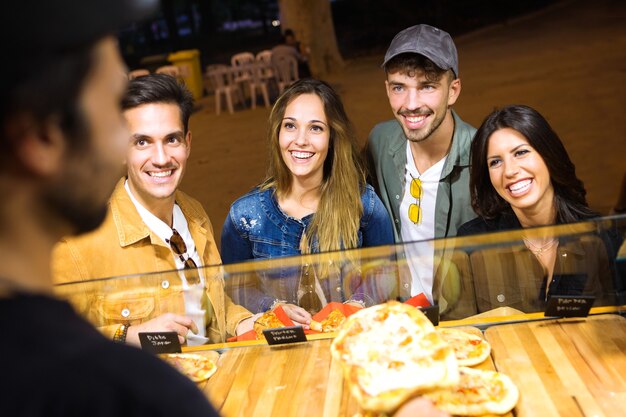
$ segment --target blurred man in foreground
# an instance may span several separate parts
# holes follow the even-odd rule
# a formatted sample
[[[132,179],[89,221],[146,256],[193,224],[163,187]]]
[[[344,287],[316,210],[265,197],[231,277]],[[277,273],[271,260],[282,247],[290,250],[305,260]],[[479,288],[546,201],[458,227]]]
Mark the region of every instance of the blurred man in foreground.
[[[0,37],[3,41],[3,51],[10,62],[0,83],[1,116],[0,191],[4,197],[0,209],[0,333],[4,335],[0,350],[0,368],[5,376],[0,383],[0,416],[74,416],[217,415],[193,383],[161,361],[133,348],[111,342],[76,314],[69,305],[52,297],[52,281],[49,265],[52,246],[61,236],[86,232],[99,226],[106,212],[106,203],[117,180],[127,134],[120,112],[120,101],[126,85],[123,66],[112,33],[123,26],[156,10],[156,1],[91,0],[42,2],[24,0],[6,4],[0,18]]]

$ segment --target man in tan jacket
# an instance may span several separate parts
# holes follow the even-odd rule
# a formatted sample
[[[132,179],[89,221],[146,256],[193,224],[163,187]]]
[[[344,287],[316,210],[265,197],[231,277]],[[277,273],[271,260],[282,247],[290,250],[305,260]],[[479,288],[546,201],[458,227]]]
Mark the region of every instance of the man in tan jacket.
[[[132,80],[122,103],[123,113],[131,134],[127,148],[125,161],[127,176],[119,181],[109,201],[107,218],[101,227],[93,232],[79,237],[63,239],[55,248],[52,262],[54,278],[57,284],[79,281],[84,284],[59,287],[102,331],[115,339],[138,345],[138,332],[176,331],[182,343],[187,338],[189,343],[224,342],[227,336],[242,333],[252,328],[252,314],[236,304],[224,293],[222,276],[219,267],[195,269],[200,266],[221,264],[210,221],[199,202],[178,190],[190,151],[191,139],[188,123],[194,101],[185,87],[170,76],[155,74]],[[97,279],[134,274],[142,275],[106,280]],[[157,274],[146,274],[158,271],[170,271]]]

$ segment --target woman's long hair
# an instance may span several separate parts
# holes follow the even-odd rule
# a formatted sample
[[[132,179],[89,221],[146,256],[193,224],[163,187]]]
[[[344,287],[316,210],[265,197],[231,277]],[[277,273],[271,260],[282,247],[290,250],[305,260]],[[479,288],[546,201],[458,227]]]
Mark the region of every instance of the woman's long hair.
[[[493,112],[486,118],[476,133],[471,146],[471,160],[470,187],[472,207],[477,214],[485,218],[491,219],[503,212],[512,212],[511,206],[496,191],[491,182],[488,169],[487,156],[489,139],[495,131],[505,128],[511,128],[522,134],[543,159],[548,169],[554,192],[554,201],[557,223],[570,223],[597,216],[589,207],[586,200],[586,191],[582,181],[576,176],[575,168],[561,140],[542,115],[530,107],[522,105],[509,105]]]
[[[363,210],[361,197],[365,184],[365,173],[358,149],[355,131],[347,116],[338,94],[325,82],[313,79],[303,79],[294,83],[279,97],[272,110],[268,135],[270,155],[267,177],[261,187],[263,189],[274,189],[279,197],[285,196],[290,192],[292,184],[292,174],[283,160],[279,143],[279,133],[287,106],[297,97],[303,94],[316,94],[322,101],[326,118],[330,127],[329,149],[323,168],[323,178],[320,187],[320,200],[310,225],[302,239],[300,247],[302,253],[311,253],[316,245],[320,252],[342,249],[355,248],[358,244],[358,231]]]

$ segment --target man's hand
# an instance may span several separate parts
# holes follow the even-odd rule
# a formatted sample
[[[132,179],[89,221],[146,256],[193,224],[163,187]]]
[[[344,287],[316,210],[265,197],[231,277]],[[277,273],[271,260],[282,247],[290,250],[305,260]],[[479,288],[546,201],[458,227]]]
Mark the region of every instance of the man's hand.
[[[422,397],[410,400],[401,407],[392,417],[413,417],[417,416],[424,417],[450,417],[449,414],[436,408],[431,401]]]
[[[239,336],[253,329],[254,322],[264,313],[258,313],[256,314],[241,321],[240,321],[235,330],[236,336]]]
[[[198,333],[198,329],[195,323],[189,318],[185,316],[167,313],[138,325],[132,325],[128,328],[126,342],[133,345],[140,346],[138,334],[140,332],[158,332],[173,331],[177,333],[181,344],[185,342],[185,338],[189,330],[196,334]]]
[[[297,325],[302,325],[304,329],[308,329],[311,321],[311,314],[302,308],[293,304],[281,304],[282,308],[290,319]]]

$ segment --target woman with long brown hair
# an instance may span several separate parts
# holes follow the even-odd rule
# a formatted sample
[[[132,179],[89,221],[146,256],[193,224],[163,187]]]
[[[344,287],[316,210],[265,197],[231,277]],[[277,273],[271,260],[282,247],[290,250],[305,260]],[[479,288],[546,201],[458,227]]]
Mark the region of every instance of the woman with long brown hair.
[[[325,82],[313,79],[304,79],[295,83],[280,96],[271,111],[269,132],[270,160],[267,178],[262,184],[233,203],[222,230],[221,251],[224,263],[233,263],[253,259],[260,259],[389,244],[393,243],[392,225],[386,210],[371,186],[366,184],[364,169],[359,154],[355,133],[337,93]],[[296,304],[300,304],[301,282],[292,277],[282,282],[284,300],[280,300],[268,293],[244,303],[257,312],[267,310],[275,301],[285,301],[284,308],[292,318],[306,325],[311,315]],[[329,298],[328,290],[320,287],[319,282],[312,282],[320,299]],[[313,270],[308,276],[315,275]]]

